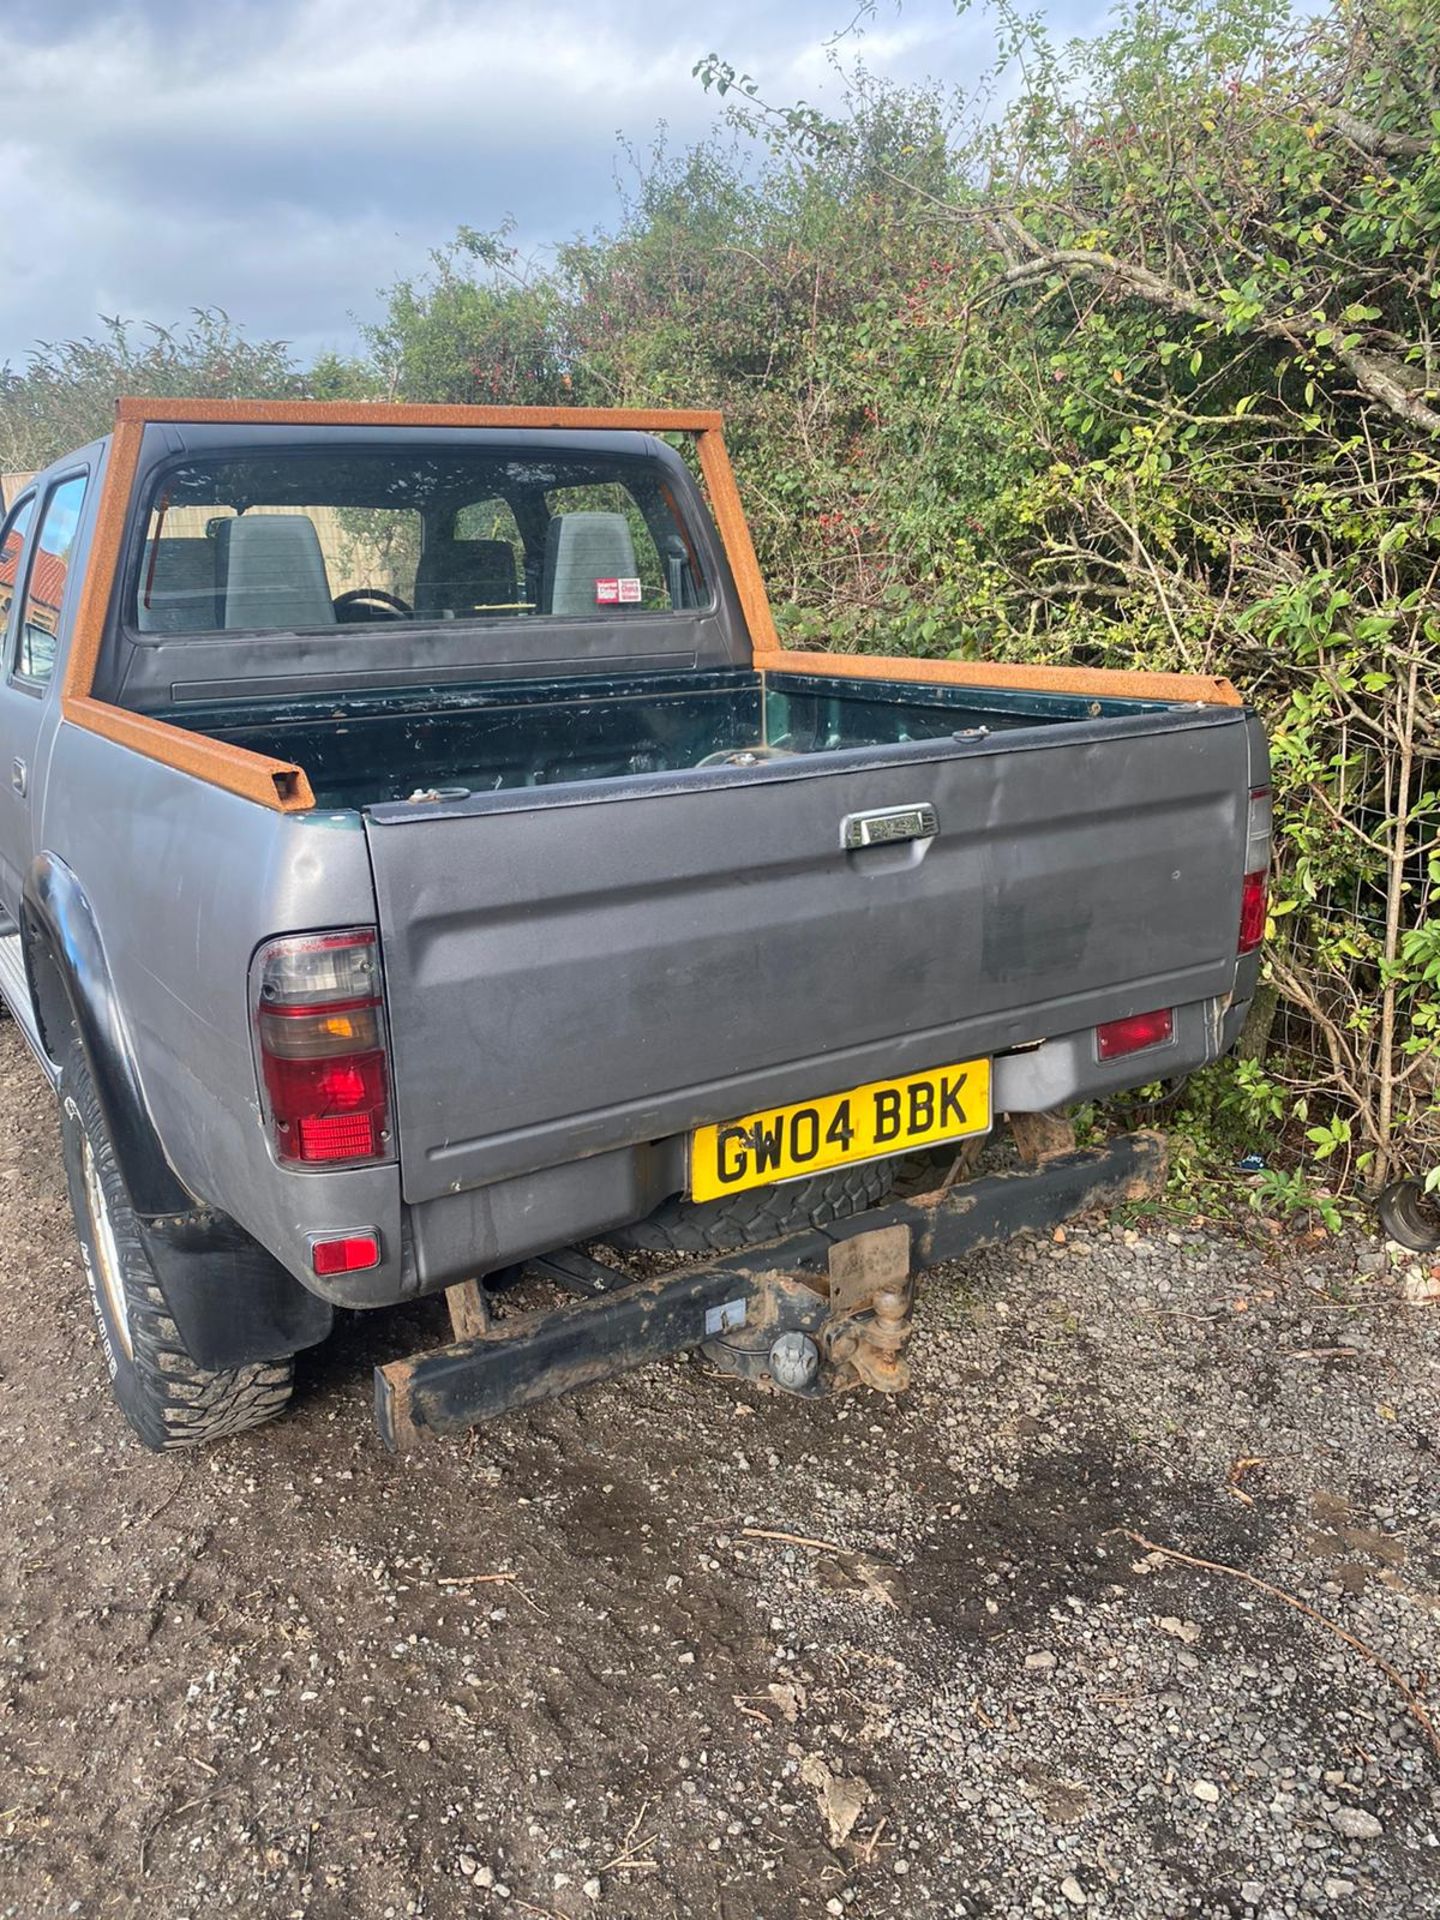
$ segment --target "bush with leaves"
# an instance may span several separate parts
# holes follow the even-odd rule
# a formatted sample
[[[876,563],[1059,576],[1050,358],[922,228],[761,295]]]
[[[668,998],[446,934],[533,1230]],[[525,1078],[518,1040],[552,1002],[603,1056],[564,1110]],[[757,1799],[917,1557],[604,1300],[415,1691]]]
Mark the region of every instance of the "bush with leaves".
[[[37,345],[22,369],[0,368],[0,472],[29,472],[111,430],[117,396],[243,398],[299,394],[303,389],[300,374],[284,341],[251,339],[219,308],[195,309],[184,328],[137,327],[113,317],[102,320],[102,332],[97,336]]]
[[[1037,63],[1034,82],[992,141],[993,186],[974,208],[997,301],[1044,311],[1051,384],[1034,424],[1051,457],[999,504],[1014,530],[990,545],[1007,577],[1005,637],[1081,642],[1107,658],[1135,656],[1231,673],[1270,719],[1281,817],[1271,974],[1289,1011],[1269,1065],[1314,1156],[1378,1183],[1406,1158],[1423,1163],[1440,1153],[1436,1036],[1440,1026],[1440,678],[1439,371],[1434,344],[1440,235],[1440,15],[1386,0],[1290,36],[1281,9],[1235,3],[1167,12],[1143,5],[1082,52],[1080,72]]]

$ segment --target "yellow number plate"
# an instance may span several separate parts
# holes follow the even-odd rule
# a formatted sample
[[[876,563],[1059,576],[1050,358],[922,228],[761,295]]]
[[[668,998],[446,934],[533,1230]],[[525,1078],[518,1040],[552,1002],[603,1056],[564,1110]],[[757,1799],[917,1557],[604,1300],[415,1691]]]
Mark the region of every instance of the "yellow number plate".
[[[755,1113],[722,1125],[702,1127],[692,1134],[690,1150],[690,1196],[697,1201],[708,1201],[746,1189],[794,1179],[988,1130],[990,1123],[990,1061],[978,1060],[876,1083],[793,1106]]]

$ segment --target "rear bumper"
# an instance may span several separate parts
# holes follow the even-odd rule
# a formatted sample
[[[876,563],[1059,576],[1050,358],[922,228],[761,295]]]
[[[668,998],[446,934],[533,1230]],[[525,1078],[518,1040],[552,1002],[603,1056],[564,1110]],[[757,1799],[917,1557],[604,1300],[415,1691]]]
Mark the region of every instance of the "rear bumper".
[[[1083,1212],[1140,1200],[1159,1192],[1165,1177],[1165,1145],[1158,1135],[1137,1132],[1105,1146],[1044,1161],[1032,1171],[993,1175],[856,1215],[841,1222],[649,1280],[616,1286],[568,1307],[489,1325],[481,1335],[376,1369],[376,1423],[387,1446],[402,1449],[428,1434],[453,1431],[616,1375],[667,1354],[750,1331],[761,1374],[772,1342],[785,1332],[807,1334],[826,1363],[816,1387],[848,1366],[870,1383],[891,1391],[905,1383],[896,1341],[885,1339],[891,1321],[907,1320],[913,1274],[1029,1231],[1042,1231]],[[864,1346],[867,1336],[874,1344],[867,1371]]]
[[[365,1295],[366,1275],[345,1284],[344,1305],[381,1305],[417,1293],[428,1293],[644,1218],[685,1186],[687,1136],[676,1136],[618,1149],[441,1197],[407,1209],[408,1253],[402,1291],[391,1277],[374,1276],[375,1297]],[[1249,1000],[1243,1002],[1203,1000],[1177,1008],[1173,1041],[1162,1047],[1107,1063],[1097,1060],[1093,1029],[1047,1039],[1032,1047],[994,1057],[993,1103],[995,1114],[1040,1112],[1186,1074],[1219,1057],[1237,1038]],[[1121,1006],[1116,1013],[1145,1010]]]

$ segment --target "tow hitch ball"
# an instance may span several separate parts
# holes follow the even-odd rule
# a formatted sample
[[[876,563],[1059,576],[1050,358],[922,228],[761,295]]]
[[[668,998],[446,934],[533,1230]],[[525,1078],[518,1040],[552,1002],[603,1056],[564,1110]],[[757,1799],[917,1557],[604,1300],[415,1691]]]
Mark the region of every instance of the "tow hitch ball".
[[[750,1295],[711,1310],[703,1352],[719,1370],[746,1379],[765,1380],[789,1394],[812,1395],[859,1383],[888,1395],[903,1391],[909,1384],[909,1369],[903,1355],[913,1327],[914,1283],[908,1227],[885,1227],[851,1237],[828,1250],[828,1273],[773,1272],[757,1275]]]
[[[903,1352],[912,1331],[913,1284],[905,1290],[885,1287],[874,1294],[870,1318],[851,1323],[841,1328],[831,1340],[831,1354],[837,1361],[848,1366],[865,1385],[884,1393],[899,1393],[909,1386],[910,1373]]]

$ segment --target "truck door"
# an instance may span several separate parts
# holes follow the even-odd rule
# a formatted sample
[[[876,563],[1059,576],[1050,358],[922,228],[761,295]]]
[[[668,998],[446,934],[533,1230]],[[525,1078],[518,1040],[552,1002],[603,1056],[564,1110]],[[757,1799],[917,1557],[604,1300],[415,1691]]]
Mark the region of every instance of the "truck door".
[[[0,903],[12,918],[17,917],[24,879],[34,852],[30,789],[36,774],[34,763],[44,707],[56,664],[56,638],[69,579],[71,552],[84,501],[88,475],[82,472],[57,479],[41,498],[30,493],[17,502],[0,537],[0,618],[3,622],[3,676],[0,680]]]

